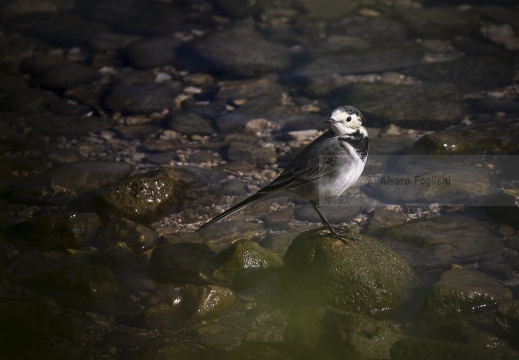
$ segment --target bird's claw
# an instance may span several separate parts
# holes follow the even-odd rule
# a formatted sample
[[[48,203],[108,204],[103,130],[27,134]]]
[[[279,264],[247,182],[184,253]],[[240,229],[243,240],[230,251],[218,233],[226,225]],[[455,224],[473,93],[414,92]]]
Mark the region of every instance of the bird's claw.
[[[345,244],[348,245],[348,240],[351,241],[355,241],[356,239],[352,237],[345,234],[345,233],[349,232],[348,230],[340,231],[338,231],[332,227],[329,230],[336,238]]]

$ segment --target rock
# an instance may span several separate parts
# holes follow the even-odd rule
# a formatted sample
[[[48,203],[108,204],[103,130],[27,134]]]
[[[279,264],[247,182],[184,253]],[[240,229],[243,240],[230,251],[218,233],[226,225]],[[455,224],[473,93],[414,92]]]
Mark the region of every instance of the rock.
[[[368,226],[367,233],[370,234],[375,234],[382,229],[394,227],[405,224],[407,220],[406,216],[401,212],[399,212],[382,207],[376,207],[374,212],[370,219]]]
[[[103,251],[98,253],[93,259],[93,264],[106,266],[112,269],[122,270],[133,269],[137,268],[139,264],[139,259],[137,254],[124,242],[118,242],[108,247],[108,248]]]
[[[96,242],[104,248],[108,247],[119,242],[125,242],[135,253],[141,253],[154,247],[158,241],[158,234],[154,231],[142,225],[126,219],[112,219],[102,230]]]
[[[460,123],[465,115],[461,94],[454,85],[447,83],[437,83],[402,85],[394,85],[386,83],[358,83],[333,92],[330,96],[338,103],[344,103],[346,98],[348,103],[354,104],[371,120],[371,124],[375,121],[389,122],[401,126],[418,129],[441,129],[454,124]]]
[[[43,321],[50,317],[51,315],[44,305],[38,301],[33,299],[26,299],[20,298],[16,299],[4,298],[0,298],[0,328],[4,331],[24,327],[37,322]]]
[[[369,235],[375,237],[392,248],[410,263],[414,267],[434,268],[447,267],[453,264],[487,260],[499,255],[503,250],[503,244],[500,238],[494,234],[492,224],[468,217],[454,215],[456,216],[442,216],[410,222],[372,233],[368,231]]]
[[[263,248],[256,243],[246,239],[242,239],[235,242],[227,249],[223,251],[215,257],[214,261],[215,267],[212,277],[216,279],[221,283],[234,288],[241,289],[247,288],[257,281],[258,278],[266,274],[271,270],[282,266],[283,262],[280,256],[269,249]]]
[[[9,228],[8,232],[11,239],[22,239],[27,245],[36,247],[45,250],[70,249],[80,248],[85,246],[90,245],[101,224],[99,217],[95,214],[91,213],[67,213],[63,214],[51,214],[45,215],[15,224]]]
[[[214,223],[209,230],[203,232],[199,235],[207,244],[210,248],[217,252],[219,252],[229,247],[237,240],[247,238],[251,238],[265,231],[263,224],[257,222],[245,221],[242,217],[242,219]],[[255,211],[258,211],[257,207]]]
[[[511,60],[497,48],[489,48],[482,54],[468,54],[464,57],[452,61],[421,64],[413,68],[403,70],[402,73],[420,80],[425,83],[429,82],[440,83],[453,83],[464,94],[478,92],[510,85],[513,74],[513,66]],[[462,45],[460,51],[465,50]]]
[[[98,80],[102,77],[99,72],[92,68],[82,64],[70,63],[60,66],[54,67],[40,74],[36,79],[37,83],[42,87],[57,90],[63,90],[84,84],[93,82]]]
[[[149,359],[162,360],[176,359],[187,360],[197,360],[204,356],[204,351],[197,345],[193,345],[182,340],[170,339],[169,338],[160,341],[156,341],[151,344],[147,344],[137,351],[133,351],[135,354],[131,356],[131,360],[151,360]]]
[[[31,124],[34,133],[42,132],[46,135],[51,136],[79,137],[89,135],[90,132],[98,132],[110,128],[111,124],[109,119],[105,117],[97,117],[89,118],[76,113],[72,115],[66,115],[52,114],[46,115],[32,119]]]
[[[363,205],[365,206],[361,200],[358,205],[356,199],[349,199],[347,192],[346,194],[342,194],[336,199],[345,203],[334,205],[330,204],[328,205],[323,202],[320,207],[327,220],[333,224],[337,224],[347,222],[354,216],[360,213]],[[316,223],[322,223],[317,213],[312,206],[307,205],[298,207],[295,212],[295,219],[305,221]]]
[[[236,298],[232,291],[229,289],[224,287],[212,285],[202,286],[187,285],[181,288],[182,293],[183,292],[185,301],[184,306],[193,319],[205,319],[212,318],[219,315],[225,309],[232,305]]]
[[[519,336],[519,301],[510,299],[503,299],[499,301],[496,313],[496,321],[504,331],[514,339],[517,339]]]
[[[5,111],[10,111],[18,113],[37,113],[41,111],[48,103],[48,94],[43,91],[39,89],[27,89],[12,93],[0,99],[0,108]]]
[[[498,281],[488,276],[476,271],[461,269],[445,271],[438,282],[436,282],[430,291],[423,308],[424,315],[429,318],[449,318],[455,316],[465,316],[480,313],[496,307],[499,300],[512,298],[512,292]]]
[[[61,206],[68,202],[72,201],[104,187],[112,184],[129,175],[133,167],[127,164],[120,162],[85,161],[70,164],[51,170],[43,174],[16,185],[7,191],[6,195],[10,202],[37,204],[56,204]]]
[[[175,50],[181,45],[181,41],[175,38],[161,37],[157,37],[155,38],[146,38],[135,42],[128,46],[125,52],[133,66],[140,69],[149,69],[169,65],[173,65],[173,62],[177,57]]]
[[[115,85],[104,99],[103,106],[109,110],[132,114],[144,114],[152,112],[159,112],[174,105],[174,101],[180,89],[165,83],[158,84],[152,83],[142,83],[138,84],[121,84]]]
[[[235,139],[230,143],[228,151],[228,157],[230,161],[245,161],[254,164],[272,164],[276,162],[277,158],[275,147],[264,147],[259,145],[255,137],[242,137],[239,139]],[[249,140],[255,141],[253,143]]]
[[[28,0],[8,0],[3,6],[1,14],[4,20],[16,18],[17,17],[31,15],[44,13],[53,14],[65,11],[70,10],[75,6],[76,0],[47,0],[35,2]]]
[[[0,72],[0,91],[4,96],[27,90],[28,86],[22,78],[18,77],[12,76],[3,72]]]
[[[492,184],[493,180],[489,169],[480,165],[485,161],[476,157],[459,157],[446,155],[404,156],[382,157],[387,164],[381,175],[371,176],[372,182],[364,188],[366,194],[371,197],[381,199],[383,203],[390,204],[412,206],[428,206],[432,204],[460,204],[467,205],[477,203],[498,191]]]
[[[322,230],[312,230],[303,233],[295,238],[283,258],[284,264],[281,275],[285,289],[286,299],[290,304],[326,306],[369,316],[386,316],[402,301],[405,291],[413,278],[413,272],[409,265],[397,254],[371,237],[350,234],[356,238],[347,245],[332,237]]]
[[[21,70],[22,72],[37,76],[43,73],[59,67],[68,65],[70,62],[61,56],[44,54],[35,54],[35,55],[26,59],[21,65]]]
[[[214,131],[210,123],[202,117],[192,112],[181,112],[183,113],[174,114],[168,124],[171,129],[178,132],[182,134],[195,135],[193,134],[206,135],[211,135]]]
[[[313,18],[340,18],[346,14],[352,12],[357,4],[355,1],[350,3],[344,4],[340,4],[332,0],[319,1],[315,0],[302,0],[301,4],[306,10],[308,17]]]
[[[219,88],[216,98],[221,99],[231,99],[252,98],[264,94],[277,94],[281,95],[282,90],[278,82],[277,76],[270,74],[258,79],[232,80],[228,80],[222,81],[217,84]]]
[[[290,59],[287,49],[283,46],[278,44],[272,43],[265,39],[257,32],[247,26],[235,26],[228,29],[217,32],[202,40],[194,45],[195,51],[207,60],[210,66],[244,77],[251,77],[282,70],[290,67]]]
[[[412,153],[417,154],[438,155],[447,153],[450,155],[479,155],[483,154],[494,155],[514,155],[519,154],[519,146],[517,140],[519,137],[519,123],[514,121],[504,121],[502,122],[492,121],[454,127],[448,130],[440,131],[425,135],[416,142],[413,146]]]
[[[419,64],[425,50],[419,46],[413,45],[406,45],[397,47],[378,47],[356,50],[349,49],[336,51],[321,55],[305,66],[295,72],[297,76],[311,77],[338,74],[344,75],[349,74],[380,72],[411,67]],[[348,103],[354,103],[349,100]]]
[[[129,299],[128,295],[114,277],[110,269],[103,266],[76,265],[63,268],[36,276],[28,282],[31,287],[43,293],[52,297],[61,304],[74,309],[83,310],[97,305],[96,302],[102,303],[106,302],[113,303],[124,301]]]
[[[164,215],[165,206],[180,202],[179,197],[185,186],[184,178],[178,176],[180,174],[172,171],[160,170],[141,176],[135,176],[125,179],[96,197],[96,202],[101,208],[114,214],[117,216],[140,222],[151,222]]]
[[[334,22],[330,29],[331,36],[342,36],[362,39],[369,44],[377,44],[385,46],[389,44],[401,44],[407,40],[407,31],[405,26],[400,22],[395,21],[385,17],[373,17],[371,18],[359,16],[348,16],[341,20],[343,21]]]
[[[100,0],[96,0],[78,4],[78,11],[88,17],[107,25],[112,28],[121,32],[139,35],[162,36],[169,36],[174,33],[181,30],[181,26],[185,20],[185,15],[183,10],[177,4],[164,2],[154,2],[150,3],[145,0],[113,0],[108,2]]]
[[[159,281],[182,283],[206,284],[211,282],[210,276],[213,270],[212,258],[215,254],[206,244],[183,243],[175,244],[161,244],[154,249],[150,259],[150,267]]]
[[[445,320],[438,323],[434,324],[432,330],[428,333],[428,337],[433,339],[454,342],[471,345],[482,346],[489,348],[494,348],[506,346],[507,342],[489,333],[477,330],[469,325],[468,321],[462,321],[457,319],[455,320]]]
[[[396,342],[391,350],[391,360],[413,360],[417,359],[430,360],[461,359],[481,360],[494,359],[512,360],[517,358],[518,353],[508,348],[487,348],[482,346],[461,344],[449,341],[441,341],[419,338],[413,338],[411,337],[402,339]]]
[[[391,346],[403,336],[399,332],[388,324],[353,313],[318,307],[302,307],[291,312],[285,332],[285,338],[296,354],[318,358],[326,359],[330,358],[375,359],[389,359]]]
[[[478,27],[479,21],[478,16],[470,11],[461,11],[455,8],[443,7],[439,8],[427,7],[416,9],[411,9],[407,8],[404,10],[396,13],[396,18],[406,25],[412,35],[416,37],[437,39],[442,38],[451,39],[457,36],[468,35]]]

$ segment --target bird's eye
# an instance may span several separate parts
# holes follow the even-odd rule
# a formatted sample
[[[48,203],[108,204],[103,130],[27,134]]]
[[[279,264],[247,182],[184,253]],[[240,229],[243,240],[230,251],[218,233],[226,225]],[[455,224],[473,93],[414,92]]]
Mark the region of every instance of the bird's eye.
[[[352,120],[351,116],[348,116],[347,120],[346,118],[347,122],[350,122]]]

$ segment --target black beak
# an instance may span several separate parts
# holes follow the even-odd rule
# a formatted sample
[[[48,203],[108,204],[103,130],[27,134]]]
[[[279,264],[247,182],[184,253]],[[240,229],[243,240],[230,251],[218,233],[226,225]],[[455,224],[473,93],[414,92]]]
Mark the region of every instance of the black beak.
[[[338,122],[334,119],[332,118],[329,119],[324,121],[324,123],[331,124]]]

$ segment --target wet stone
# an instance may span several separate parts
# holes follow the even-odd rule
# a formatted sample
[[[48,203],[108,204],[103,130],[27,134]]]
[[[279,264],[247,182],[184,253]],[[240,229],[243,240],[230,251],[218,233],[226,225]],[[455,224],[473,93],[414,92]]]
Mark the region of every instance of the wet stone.
[[[64,306],[82,310],[89,307],[99,300],[101,302],[105,301],[116,302],[124,301],[129,299],[128,295],[114,277],[110,269],[103,266],[77,265],[63,268],[50,272],[35,276],[33,279],[28,281],[29,285],[35,289],[52,297]]]
[[[402,23],[383,17],[368,18],[357,16],[355,17],[348,17],[338,22],[333,22],[329,30],[332,35],[339,36],[356,37],[368,42],[366,43],[387,45],[393,43],[401,43],[407,41],[407,31],[405,27]]]
[[[137,268],[139,264],[138,256],[125,242],[119,242],[112,245],[103,251],[97,254],[92,258],[92,263],[96,265],[102,265],[106,266],[110,268],[119,270]]]
[[[168,65],[172,65],[177,56],[175,50],[181,45],[181,41],[175,38],[161,37],[155,38],[146,38],[135,42],[128,46],[125,52],[133,66],[140,69],[149,69]]]
[[[441,216],[429,219],[415,221],[381,230],[374,233],[367,232],[389,246],[403,257],[414,267],[444,267],[452,264],[487,260],[499,255],[503,250],[503,244],[500,238],[494,234],[492,224],[468,217],[454,215],[456,216]]]
[[[110,89],[108,94],[104,99],[103,106],[109,110],[132,114],[143,114],[161,111],[165,108],[172,106],[175,98],[180,90],[175,83],[171,84],[138,83],[134,84],[119,84]]]
[[[135,222],[125,219],[113,219],[103,228],[100,234],[97,238],[96,243],[100,245],[104,248],[119,242],[125,242],[135,253],[141,253],[154,247],[158,241],[158,235],[155,231]]]
[[[345,98],[347,103],[354,103],[372,121],[377,121],[417,129],[440,129],[461,122],[465,114],[461,95],[453,84],[445,83],[401,85],[395,85],[384,83],[359,83],[335,91],[330,95],[339,103],[345,103]]]
[[[318,76],[338,74],[351,74],[379,72],[410,67],[419,64],[424,53],[424,48],[414,45],[406,45],[398,47],[380,47],[356,50],[341,50],[328,53],[319,56],[303,68],[296,71],[295,76]]]
[[[230,161],[246,161],[250,163],[257,164],[271,164],[276,162],[277,156],[276,151],[274,147],[268,147],[258,146],[257,141],[251,142],[246,142],[247,138],[243,139],[236,139],[229,144],[228,153],[228,157]],[[256,140],[253,138],[249,138],[249,140]]]
[[[279,86],[277,76],[268,75],[258,79],[234,80],[229,80],[218,82],[219,91],[215,96],[220,99],[230,99],[251,98],[263,94],[268,94],[279,93],[281,96],[281,87]]]
[[[200,116],[195,113],[191,112],[184,112],[173,115],[168,124],[171,129],[182,134],[194,135],[193,134],[205,135],[209,135],[213,133],[213,129],[209,121]]]
[[[224,287],[212,285],[202,286],[187,285],[182,287],[181,288],[185,301],[186,311],[191,314],[191,318],[198,319],[207,319],[217,316],[225,309],[232,305],[236,298],[233,292],[229,289]]]
[[[42,73],[36,77],[36,81],[41,87],[57,90],[63,90],[84,84],[93,82],[98,80],[101,78],[101,74],[94,69],[86,65],[73,63],[69,63],[61,66],[54,67],[51,69]]]
[[[473,345],[461,344],[450,341],[440,341],[421,338],[408,337],[400,340],[395,343],[391,350],[391,360],[413,360],[417,359],[430,360],[445,360],[447,355],[451,359],[467,359],[476,360],[499,359],[508,360],[517,359],[517,352],[508,348],[489,348],[479,345]]]
[[[500,327],[513,338],[516,339],[519,337],[519,301],[514,299],[503,299],[499,301],[496,313],[496,320]]]
[[[232,287],[241,289],[249,287],[256,282],[259,278],[267,273],[271,270],[282,266],[283,262],[280,256],[269,249],[263,248],[256,243],[246,239],[242,239],[235,242],[227,249],[216,256],[214,260],[215,268],[212,277],[216,279],[221,283]]]
[[[133,167],[125,163],[117,162],[86,161],[69,164],[49,171],[41,175],[20,183],[16,185],[7,191],[6,195],[10,201],[33,204],[44,203],[61,205],[79,198],[106,186],[113,184],[131,173]]]
[[[439,340],[455,342],[466,344],[483,346],[487,348],[491,348],[502,347],[507,345],[506,341],[495,336],[490,333],[477,330],[468,323],[470,322],[457,319],[453,319],[449,320],[445,320],[434,324],[428,333],[428,337]]]
[[[301,3],[303,7],[307,10],[307,13],[310,18],[335,18],[343,16],[347,14],[353,10],[357,4],[356,1],[346,4],[342,3],[338,3],[332,0],[318,1],[320,0],[302,0]]]
[[[399,332],[388,324],[353,313],[317,307],[302,307],[291,312],[284,334],[285,339],[296,354],[308,356],[308,352],[316,358],[334,358],[339,355],[343,358],[376,359],[389,359],[391,346],[403,336]]]
[[[444,272],[439,281],[434,284],[429,294],[422,310],[425,316],[429,318],[449,318],[453,316],[465,316],[493,310],[496,306],[499,300],[512,298],[512,292],[505,286],[495,279],[476,271],[461,269],[456,269]]]
[[[106,190],[95,199],[100,208],[111,213],[134,221],[147,222],[151,222],[164,215],[165,207],[169,204],[179,203],[179,196],[184,186],[179,173],[164,170],[160,170],[144,175],[130,177],[120,182],[116,185]]]
[[[22,239],[26,245],[37,247],[44,250],[67,249],[79,248],[90,245],[101,224],[99,217],[95,214],[91,213],[68,213],[64,214],[53,214],[45,215],[13,225],[8,231],[11,239],[15,240]]]
[[[167,282],[186,283],[205,284],[211,282],[210,276],[213,270],[212,257],[216,254],[208,246],[203,244],[183,243],[175,244],[161,244],[154,249],[150,260],[150,267],[158,280]]]
[[[0,298],[0,329],[6,330],[28,326],[36,321],[41,321],[50,316],[50,314],[43,304],[36,300],[28,299],[20,299]]]
[[[356,241],[350,241],[348,245],[330,236],[327,230],[312,230],[303,233],[294,239],[283,259],[284,263],[281,275],[285,290],[285,300],[292,305],[311,305],[326,306],[363,315],[375,317],[384,317],[400,303],[406,290],[414,276],[412,270],[405,260],[384,245],[369,237],[349,234],[355,237]]]
[[[35,2],[30,0],[9,0],[4,4],[2,11],[2,18],[7,19],[36,14],[45,13],[52,14],[65,11],[70,10],[75,6],[76,0],[47,0]]]
[[[209,66],[232,73],[240,76],[249,77],[260,75],[267,73],[280,71],[290,66],[290,58],[287,50],[284,46],[270,42],[262,37],[260,34],[247,26],[242,25],[216,32],[194,45],[194,49],[204,58],[208,61]]]

